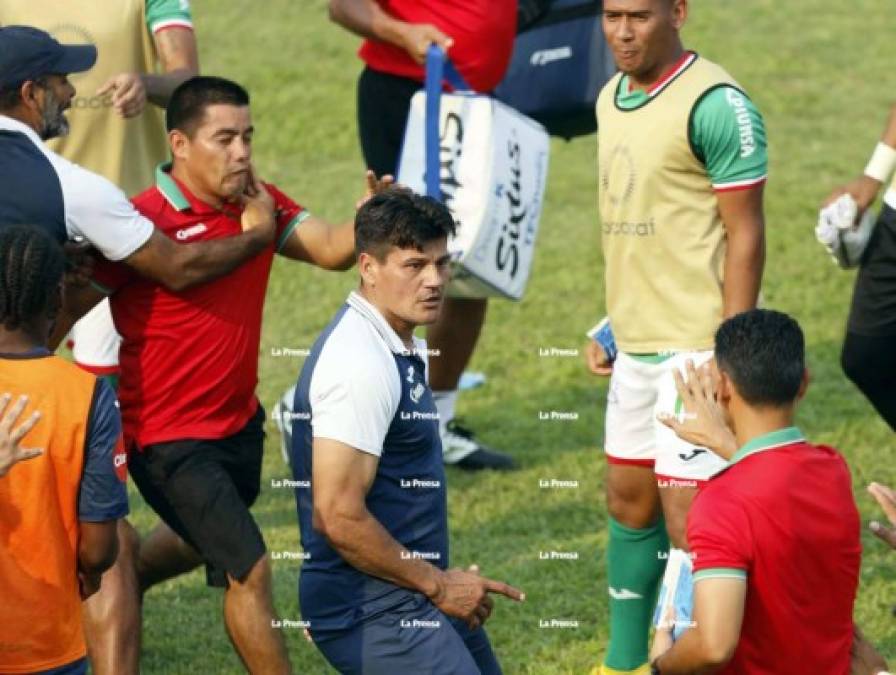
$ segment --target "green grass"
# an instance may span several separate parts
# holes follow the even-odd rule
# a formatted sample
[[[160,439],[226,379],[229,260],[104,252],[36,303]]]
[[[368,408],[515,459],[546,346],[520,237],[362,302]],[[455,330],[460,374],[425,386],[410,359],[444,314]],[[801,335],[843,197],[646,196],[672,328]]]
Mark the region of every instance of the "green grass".
[[[553,143],[549,183],[532,282],[522,303],[493,302],[472,368],[488,373],[488,386],[462,396],[459,411],[489,444],[512,451],[524,468],[510,475],[467,475],[449,470],[452,559],[457,564],[478,563],[485,574],[511,582],[527,591],[528,601],[519,607],[499,600],[488,632],[507,673],[583,673],[600,658],[607,636],[605,574],[606,515],[602,503],[604,463],[600,449],[607,382],[587,376],[579,359],[538,357],[538,347],[581,347],[583,331],[602,313],[602,270],[596,214],[595,137]],[[798,420],[812,439],[839,447],[850,461],[863,522],[879,515],[863,487],[872,479],[896,484],[892,434],[840,372],[837,361],[853,276],[835,269],[814,240],[812,229],[819,202],[831,187],[861,170],[884,121],[892,82],[888,22],[892,0],[833,3],[822,0],[706,0],[694,4],[685,35],[687,45],[728,67],[764,112],[771,146],[771,175],[767,190],[768,260],[763,294],[766,305],[795,314],[807,333],[813,383]],[[260,172],[319,215],[335,222],[350,217],[360,189],[363,166],[356,139],[354,112],[357,40],[327,21],[326,0],[194,0],[203,71],[232,77],[251,89],[257,134],[256,159]],[[205,588],[203,574],[195,573],[152,590],[145,603],[144,673],[242,672],[221,626],[221,593]],[[275,266],[265,309],[259,396],[269,410],[280,393],[294,382],[302,360],[272,357],[271,347],[308,347],[355,282],[354,273],[334,274],[280,261]],[[868,635],[888,654],[896,656],[896,630],[888,608],[896,601],[896,557],[869,535],[863,535],[865,554],[856,616]],[[298,550],[298,533],[291,491],[271,488],[271,478],[287,477],[270,424],[262,492],[255,511],[271,551]],[[276,603],[282,618],[298,619],[297,562],[274,562]],[[285,634],[296,673],[329,673],[325,662],[296,629]],[[577,410],[578,422],[538,423],[538,409]],[[579,561],[538,561],[539,550],[578,550]],[[145,532],[155,517],[133,494],[134,521]],[[579,480],[578,490],[543,490],[537,481],[552,478]],[[539,619],[577,619],[579,629],[539,629]]]

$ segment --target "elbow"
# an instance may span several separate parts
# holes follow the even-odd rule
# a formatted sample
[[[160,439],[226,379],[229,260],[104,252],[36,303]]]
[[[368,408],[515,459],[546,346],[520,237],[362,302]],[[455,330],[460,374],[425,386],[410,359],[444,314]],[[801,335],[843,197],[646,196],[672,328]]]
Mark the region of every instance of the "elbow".
[[[704,663],[708,666],[717,669],[727,664],[733,657],[737,643],[730,643],[728,640],[708,638],[704,637],[702,641]]]
[[[335,260],[326,268],[332,271],[346,271],[354,267],[355,262],[354,251],[352,254]]]

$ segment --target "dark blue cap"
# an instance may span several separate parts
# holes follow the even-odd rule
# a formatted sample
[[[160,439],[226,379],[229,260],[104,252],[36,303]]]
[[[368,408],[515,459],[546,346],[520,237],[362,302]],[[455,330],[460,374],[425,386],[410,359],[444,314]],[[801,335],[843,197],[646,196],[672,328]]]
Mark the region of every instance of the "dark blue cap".
[[[44,31],[28,26],[0,26],[0,88],[12,87],[48,74],[64,74],[82,72],[90,69],[96,63],[97,51],[94,45],[63,45]]]

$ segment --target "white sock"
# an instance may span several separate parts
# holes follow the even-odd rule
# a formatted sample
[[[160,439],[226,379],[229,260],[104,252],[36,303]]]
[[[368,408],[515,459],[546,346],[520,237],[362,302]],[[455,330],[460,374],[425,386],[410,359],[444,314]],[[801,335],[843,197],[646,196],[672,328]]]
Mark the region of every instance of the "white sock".
[[[445,435],[447,424],[454,418],[456,402],[458,395],[458,389],[442,391],[433,391],[433,396],[434,402],[439,418],[439,429],[440,435]]]

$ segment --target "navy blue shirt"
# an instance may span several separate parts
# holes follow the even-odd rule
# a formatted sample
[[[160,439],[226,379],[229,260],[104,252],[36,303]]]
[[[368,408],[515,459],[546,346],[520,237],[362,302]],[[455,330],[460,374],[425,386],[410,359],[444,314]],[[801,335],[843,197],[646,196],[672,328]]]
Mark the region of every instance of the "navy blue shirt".
[[[375,308],[354,292],[313,346],[300,375],[294,400],[291,463],[299,487],[295,489],[302,545],[306,555],[300,578],[300,603],[302,615],[315,633],[350,629],[376,613],[405,602],[412,591],[352,568],[312,525],[313,489],[311,485],[313,437],[328,438],[380,457],[376,474],[366,498],[366,508],[406,550],[409,557],[425,560],[444,570],[448,565],[448,533],[445,477],[436,409],[426,379],[425,344],[417,340],[415,350],[408,350]]]

